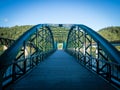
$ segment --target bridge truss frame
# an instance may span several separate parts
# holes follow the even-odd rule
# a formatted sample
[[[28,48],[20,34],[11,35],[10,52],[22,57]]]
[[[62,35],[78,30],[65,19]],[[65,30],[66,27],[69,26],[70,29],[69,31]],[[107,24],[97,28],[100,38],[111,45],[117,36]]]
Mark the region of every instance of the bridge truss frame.
[[[0,57],[0,88],[5,88],[5,86],[12,82],[16,81],[19,78],[29,71],[35,66],[39,64],[39,62],[43,61],[46,58],[56,50],[54,43],[53,35],[51,30],[50,29],[48,25],[44,24],[40,24],[33,27],[26,32],[19,38],[13,43],[11,40],[6,40],[0,39],[6,42],[0,44],[10,45],[10,46]],[[10,44],[12,43],[12,45]],[[8,42],[9,41],[11,42]]]
[[[93,30],[90,28],[84,25],[73,25],[70,30],[68,36],[65,51],[66,49],[66,53],[67,52],[75,57],[79,63],[91,70],[95,72],[104,78],[111,83],[116,84],[114,85],[120,86],[120,52],[106,40]]]

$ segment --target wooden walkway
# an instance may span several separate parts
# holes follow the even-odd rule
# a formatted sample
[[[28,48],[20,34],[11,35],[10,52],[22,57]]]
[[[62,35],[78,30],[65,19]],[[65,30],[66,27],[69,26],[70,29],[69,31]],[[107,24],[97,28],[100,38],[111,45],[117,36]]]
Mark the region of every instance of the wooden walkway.
[[[9,90],[118,90],[111,85],[105,81],[97,75],[91,72],[82,66],[78,63],[76,62],[74,58],[63,51],[56,51],[56,52],[44,61],[42,62],[35,68],[29,73],[12,85],[10,89],[9,87]]]

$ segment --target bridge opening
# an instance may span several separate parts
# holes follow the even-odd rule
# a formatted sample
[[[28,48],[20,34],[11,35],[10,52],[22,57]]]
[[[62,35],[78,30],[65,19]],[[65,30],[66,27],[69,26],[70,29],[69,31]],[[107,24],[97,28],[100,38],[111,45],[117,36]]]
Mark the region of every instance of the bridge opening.
[[[63,48],[63,43],[58,43],[57,45],[57,49],[60,50],[64,49]]]

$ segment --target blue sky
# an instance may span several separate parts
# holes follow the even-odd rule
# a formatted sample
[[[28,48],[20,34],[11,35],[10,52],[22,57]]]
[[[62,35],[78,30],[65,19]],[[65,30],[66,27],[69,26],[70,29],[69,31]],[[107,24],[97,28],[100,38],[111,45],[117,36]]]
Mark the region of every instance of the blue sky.
[[[6,26],[25,25],[34,25],[42,23],[52,23],[56,24],[60,23],[69,24],[83,24],[88,26],[97,31],[98,30],[105,27],[112,26],[120,26],[120,0],[0,0],[0,26]]]

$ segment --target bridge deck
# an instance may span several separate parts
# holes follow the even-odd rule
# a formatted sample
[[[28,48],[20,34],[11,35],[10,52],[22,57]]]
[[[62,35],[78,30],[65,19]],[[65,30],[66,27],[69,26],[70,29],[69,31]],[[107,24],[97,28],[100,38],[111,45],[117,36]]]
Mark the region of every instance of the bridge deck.
[[[44,61],[39,64],[36,68],[26,75],[25,76],[25,77],[19,80],[12,86],[10,90],[117,90],[114,87],[105,81],[97,75],[93,73],[86,69],[75,61],[74,58],[63,51],[56,51],[56,52]]]

